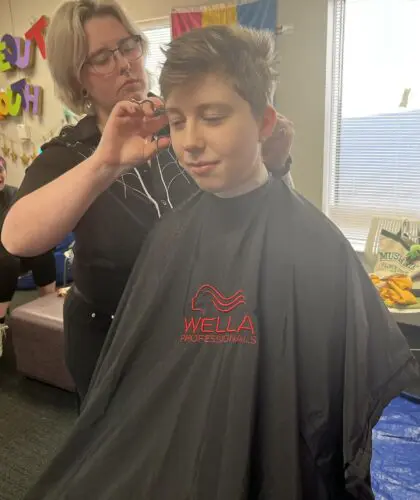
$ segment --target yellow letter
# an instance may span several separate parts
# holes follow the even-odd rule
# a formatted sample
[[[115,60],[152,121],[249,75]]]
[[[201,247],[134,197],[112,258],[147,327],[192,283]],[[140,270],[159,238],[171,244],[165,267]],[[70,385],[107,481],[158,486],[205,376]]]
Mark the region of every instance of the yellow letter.
[[[10,70],[12,66],[11,65],[5,58],[6,56],[4,52],[6,49],[6,45],[4,42],[0,42],[0,72],[4,72]]]

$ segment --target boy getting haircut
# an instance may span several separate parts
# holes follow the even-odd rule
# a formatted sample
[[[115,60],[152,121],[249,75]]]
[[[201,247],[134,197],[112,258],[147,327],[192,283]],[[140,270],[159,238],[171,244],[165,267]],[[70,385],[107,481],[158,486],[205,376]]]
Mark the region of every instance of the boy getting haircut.
[[[80,499],[215,500],[303,500],[374,499],[370,479],[372,429],[385,406],[417,376],[417,367],[403,336],[381,300],[348,241],[326,217],[282,182],[269,176],[261,158],[261,144],[273,128],[273,46],[268,35],[244,29],[219,26],[191,31],[170,44],[161,78],[174,149],[182,166],[189,171],[203,191],[179,210],[163,218],[150,237],[134,269],[113,324],[80,417],[69,440],[26,500]]]
[[[275,70],[275,55],[273,36],[268,32],[249,29],[239,27],[211,26],[205,29],[191,31],[186,35],[175,39],[165,51],[166,61],[162,69],[159,82],[163,98],[166,100],[173,89],[186,84],[207,74],[214,73],[229,80],[242,98],[250,104],[252,110],[256,116],[261,116],[268,104],[273,104],[273,98],[277,74]]]

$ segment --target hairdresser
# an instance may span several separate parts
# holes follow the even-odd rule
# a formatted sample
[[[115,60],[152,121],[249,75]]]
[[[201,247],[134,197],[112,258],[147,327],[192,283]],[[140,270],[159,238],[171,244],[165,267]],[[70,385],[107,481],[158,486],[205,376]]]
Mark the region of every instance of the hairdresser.
[[[104,340],[133,265],[149,232],[163,213],[190,197],[198,188],[178,165],[167,139],[152,140],[157,132],[167,125],[165,116],[154,117],[153,109],[162,105],[157,98],[150,98],[154,103],[137,103],[148,98],[147,79],[144,58],[147,52],[147,42],[115,1],[66,1],[60,6],[53,17],[47,33],[47,46],[49,66],[56,88],[63,103],[78,114],[87,114],[76,126],[64,128],[58,136],[42,147],[43,151],[28,169],[18,194],[18,198],[6,217],[2,233],[3,244],[11,254],[27,257],[45,253],[74,229],[76,242],[73,268],[74,284],[66,299],[64,307],[64,325],[66,344],[66,363],[73,378],[81,401],[85,396]],[[294,130],[286,118],[279,117],[277,132],[264,146],[275,161],[267,166],[283,176],[282,168],[290,163],[288,159]]]

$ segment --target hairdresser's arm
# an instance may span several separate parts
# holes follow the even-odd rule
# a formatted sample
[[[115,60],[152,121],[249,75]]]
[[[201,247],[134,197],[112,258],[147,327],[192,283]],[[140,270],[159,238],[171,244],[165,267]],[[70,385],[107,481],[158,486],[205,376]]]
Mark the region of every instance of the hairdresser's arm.
[[[265,164],[272,173],[279,177],[283,177],[289,172],[291,163],[290,154],[294,137],[294,127],[292,122],[282,115],[277,114],[277,121],[271,137],[264,143],[262,152]]]
[[[170,141],[151,142],[146,139],[166,125],[166,118],[162,116],[155,118],[152,105],[146,106],[122,100],[115,106],[105,126],[99,146],[91,157],[53,180],[44,182],[37,188],[27,190],[28,194],[20,198],[10,210],[5,220],[1,236],[3,244],[10,253],[21,256],[33,256],[47,251],[55,246],[66,234],[74,229],[80,219],[96,198],[126,170],[135,164],[145,162],[157,152],[157,147],[166,148]],[[46,155],[51,149],[47,149],[39,158],[38,168],[42,167],[45,172]],[[61,157],[56,154],[55,168],[59,168]],[[37,165],[31,165],[30,170],[35,175]],[[161,101],[152,99],[159,105]],[[23,192],[25,188],[25,179],[23,185]],[[51,157],[49,163],[51,167]]]
[[[11,208],[4,222],[1,237],[4,247],[12,254],[20,256],[32,256],[42,254],[55,246],[73,229],[92,203],[115,179],[115,170],[102,164],[97,156],[94,155],[49,183],[22,197]],[[49,149],[42,154],[48,155]],[[57,151],[55,151],[57,160],[59,161]],[[40,168],[34,165],[29,168]]]

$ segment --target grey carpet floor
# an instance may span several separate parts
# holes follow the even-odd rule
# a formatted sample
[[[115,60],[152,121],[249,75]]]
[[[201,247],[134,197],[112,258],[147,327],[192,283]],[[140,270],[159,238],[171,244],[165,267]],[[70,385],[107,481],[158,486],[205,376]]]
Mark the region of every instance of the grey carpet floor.
[[[13,351],[9,340],[5,347],[5,356],[0,359],[0,500],[21,500],[57,452],[71,429],[76,418],[75,396],[67,392],[21,376],[16,373]],[[11,309],[35,299],[39,294],[35,291],[20,291],[15,294],[11,305]]]
[[[0,500],[20,500],[33,484],[61,446],[76,419],[76,415],[74,395],[38,382],[27,379],[16,374],[12,369],[3,366],[0,361]]]

